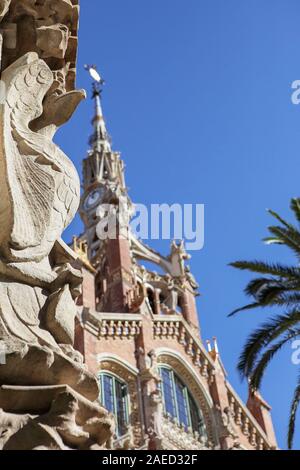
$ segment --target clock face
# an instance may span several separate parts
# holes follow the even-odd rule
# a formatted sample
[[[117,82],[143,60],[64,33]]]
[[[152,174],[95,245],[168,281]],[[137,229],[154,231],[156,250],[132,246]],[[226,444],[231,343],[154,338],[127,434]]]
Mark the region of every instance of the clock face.
[[[85,209],[89,209],[93,207],[101,201],[103,194],[104,191],[103,188],[98,188],[94,190],[86,197],[84,204]]]

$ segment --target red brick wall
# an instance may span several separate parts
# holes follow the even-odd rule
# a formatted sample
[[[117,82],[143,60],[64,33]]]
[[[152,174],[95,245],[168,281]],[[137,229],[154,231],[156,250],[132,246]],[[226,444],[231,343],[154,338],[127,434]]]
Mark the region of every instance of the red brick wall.
[[[98,339],[86,331],[85,332],[84,339],[85,357],[88,368],[92,373],[98,373],[99,369],[99,364],[97,360],[97,355],[102,353],[106,353],[115,355],[120,357],[129,363],[134,367],[137,367],[135,356],[136,345],[133,339],[116,339],[110,338],[106,339],[104,338]]]
[[[79,305],[82,305],[87,308],[94,310],[96,309],[96,303],[95,305],[96,300],[95,295],[95,279],[94,274],[85,268],[83,266],[82,271],[83,276],[82,291],[82,295],[80,300]]]

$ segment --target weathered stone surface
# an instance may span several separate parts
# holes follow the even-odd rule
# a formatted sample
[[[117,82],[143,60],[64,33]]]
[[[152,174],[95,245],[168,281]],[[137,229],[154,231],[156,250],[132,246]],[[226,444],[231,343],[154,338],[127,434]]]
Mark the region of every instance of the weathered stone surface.
[[[64,229],[75,215],[79,201],[79,181],[77,173],[72,163],[54,143],[44,135],[30,131],[29,123],[41,113],[43,108],[42,101],[53,82],[53,76],[48,66],[34,53],[28,53],[3,72],[2,78],[6,86],[7,94],[6,101],[2,106],[0,118],[2,133],[0,171],[1,193],[0,206],[0,278],[3,301],[0,305],[2,311],[1,320],[8,333],[26,341],[36,341],[43,340],[55,346],[55,335],[59,342],[68,343],[73,341],[72,332],[74,321],[74,305],[71,292],[80,282],[80,276],[68,263],[60,263],[59,257],[55,259],[55,244]],[[67,312],[64,318],[60,313],[54,314],[53,309]]]
[[[75,86],[77,43],[78,17],[79,8],[77,0],[0,0],[0,21],[2,20],[0,27],[0,31],[4,38],[3,45],[3,67],[6,68],[16,60],[22,56],[27,52],[37,52],[40,58],[44,58],[52,71],[61,71],[65,78],[64,83],[65,91],[73,90]]]
[[[0,399],[7,409],[12,409],[19,412],[14,414],[0,410],[0,449],[9,450],[19,449],[23,450],[46,449],[58,450],[73,449],[100,449],[106,446],[110,447],[110,437],[114,429],[114,420],[104,409],[86,399],[67,386],[56,386],[52,387],[0,387]],[[34,413],[39,412],[38,416],[23,413],[27,410],[31,410],[34,402]]]
[[[6,91],[5,99],[0,106],[0,342],[5,345],[5,364],[0,364],[0,449],[89,449],[109,446],[114,430],[114,421],[111,415],[96,403],[99,392],[96,378],[86,370],[80,354],[73,349],[76,307],[74,302],[80,293],[81,273],[75,267],[75,255],[59,238],[78,210],[80,189],[79,177],[73,164],[58,146],[53,143],[52,138],[57,129],[69,119],[85,94],[74,89],[78,12],[78,2],[74,0],[11,0],[0,2],[0,29],[2,48],[2,78]]]

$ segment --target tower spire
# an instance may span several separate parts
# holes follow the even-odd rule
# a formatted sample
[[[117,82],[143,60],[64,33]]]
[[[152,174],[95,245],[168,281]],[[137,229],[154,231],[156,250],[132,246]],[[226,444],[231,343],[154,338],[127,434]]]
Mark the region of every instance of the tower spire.
[[[88,243],[89,253],[94,253],[96,249],[96,245],[100,246],[100,241],[96,234],[96,227],[99,221],[99,217],[97,214],[98,208],[103,204],[117,204],[121,197],[126,196],[128,199],[124,175],[124,165],[119,152],[114,152],[111,147],[111,142],[106,127],[101,104],[101,94],[104,81],[98,72],[95,66],[86,65],[85,68],[89,73],[93,81],[93,92],[92,96],[94,103],[94,113],[92,121],[93,131],[89,141],[90,145],[86,158],[83,159],[83,185],[84,193],[81,200],[80,213],[85,225],[89,229]]]
[[[95,113],[93,118],[92,123],[94,130],[90,138],[89,143],[93,151],[100,152],[102,151],[109,152],[111,151],[111,146],[110,137],[107,131],[102,109],[101,99],[101,95],[103,90],[102,87],[105,82],[100,75],[97,70],[96,66],[92,65],[86,65],[85,68],[89,73],[93,81],[93,92],[92,97],[94,101],[95,105]]]
[[[93,92],[92,97],[94,101],[94,115],[92,120],[93,132],[89,140],[90,148],[86,158],[83,162],[83,187],[86,190],[95,184],[101,184],[107,188],[110,184],[113,186],[120,185],[122,189],[125,189],[124,172],[123,162],[120,159],[120,153],[112,151],[110,137],[107,131],[102,109],[101,97],[104,81],[98,72],[96,66],[86,65],[85,68],[89,73],[93,81]]]

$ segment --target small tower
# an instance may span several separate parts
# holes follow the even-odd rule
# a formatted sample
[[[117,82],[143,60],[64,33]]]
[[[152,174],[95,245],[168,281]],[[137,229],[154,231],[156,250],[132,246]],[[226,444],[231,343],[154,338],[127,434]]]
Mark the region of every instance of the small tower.
[[[84,235],[74,239],[74,247],[83,270],[83,291],[78,307],[75,346],[83,354],[87,367],[98,376],[101,404],[115,415],[116,423],[115,449],[161,449],[180,450],[239,449],[266,450],[274,446],[274,436],[270,434],[271,426],[264,426],[243,403],[228,382],[216,343],[207,351],[200,334],[199,318],[196,305],[198,286],[187,263],[190,257],[185,250],[184,243],[172,241],[169,254],[164,256],[153,250],[131,232],[129,222],[132,215],[132,204],[128,195],[124,177],[124,166],[119,153],[113,151],[102,112],[101,97],[103,81],[94,67],[87,67],[93,78],[93,98],[95,105],[95,113],[92,121],[93,133],[90,139],[90,148],[83,164],[83,193],[80,208],[80,214],[85,226]],[[145,260],[158,268],[152,271],[145,266]]]

